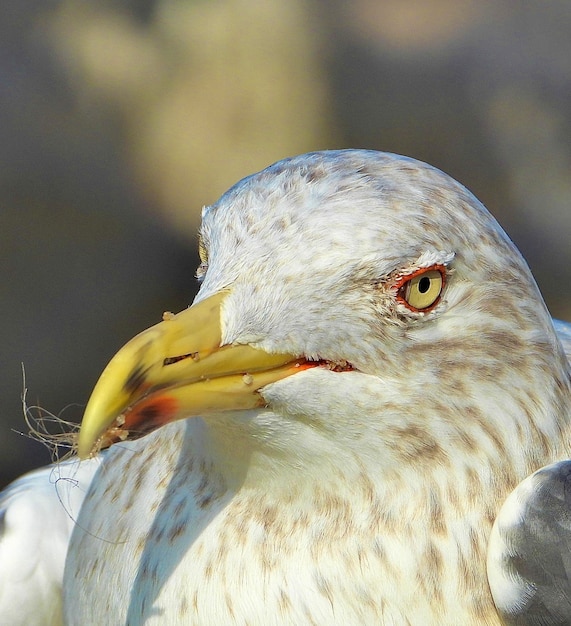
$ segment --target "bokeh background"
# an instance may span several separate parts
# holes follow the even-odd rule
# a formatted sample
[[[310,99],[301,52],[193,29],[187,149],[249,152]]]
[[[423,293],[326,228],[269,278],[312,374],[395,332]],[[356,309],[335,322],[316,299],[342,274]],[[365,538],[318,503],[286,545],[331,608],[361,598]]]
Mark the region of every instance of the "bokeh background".
[[[285,156],[322,148],[365,147],[407,154],[439,166],[469,187],[494,213],[528,259],[553,314],[571,320],[571,3],[567,0],[515,2],[508,0],[22,0],[0,6],[0,486],[25,470],[50,461],[47,449],[15,431],[27,431],[22,414],[23,364],[28,405],[38,405],[66,419],[79,421],[91,388],[108,359],[132,335],[160,319],[163,310],[178,311],[190,303],[195,292],[196,232],[201,207],[215,200],[232,182]]]

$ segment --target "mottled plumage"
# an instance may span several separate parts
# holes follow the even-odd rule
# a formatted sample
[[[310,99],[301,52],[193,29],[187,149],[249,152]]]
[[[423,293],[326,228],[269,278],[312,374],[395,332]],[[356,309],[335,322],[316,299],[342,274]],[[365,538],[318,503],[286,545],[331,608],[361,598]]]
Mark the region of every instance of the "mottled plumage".
[[[220,300],[220,357],[242,345],[298,359],[298,370],[261,387],[259,406],[233,411],[215,406],[197,417],[169,424],[141,439],[112,446],[86,497],[69,548],[64,585],[65,615],[68,624],[438,624],[489,625],[501,623],[489,589],[486,566],[489,535],[502,504],[515,486],[539,468],[571,456],[570,366],[526,262],[489,213],[466,189],[440,171],[411,159],[366,150],[313,153],[282,161],[238,183],[203,213],[201,288],[194,305]],[[195,380],[171,386],[151,383],[155,370],[132,366],[122,390],[138,398],[119,407],[115,429],[130,419],[156,419],[156,408],[198,386]],[[425,309],[411,306],[407,299],[409,279],[429,271],[442,280],[442,293]],[[163,368],[188,367],[203,357],[193,354],[164,354]],[[252,386],[250,371],[244,368],[243,386]],[[504,566],[492,556],[490,568]]]

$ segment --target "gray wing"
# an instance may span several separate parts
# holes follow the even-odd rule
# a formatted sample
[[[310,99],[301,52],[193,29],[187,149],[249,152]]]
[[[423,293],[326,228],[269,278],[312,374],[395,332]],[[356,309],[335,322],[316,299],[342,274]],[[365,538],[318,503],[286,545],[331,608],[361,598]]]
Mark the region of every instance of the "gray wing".
[[[542,626],[571,625],[571,461],[563,461],[542,468],[523,481],[510,495],[500,511],[493,528],[488,551],[488,576],[493,597],[501,617],[507,625],[528,626]]]
[[[69,539],[87,490],[100,463],[99,457],[81,462],[75,459],[49,466],[22,476],[0,493],[0,626],[54,626],[63,623],[61,610],[63,573]]]

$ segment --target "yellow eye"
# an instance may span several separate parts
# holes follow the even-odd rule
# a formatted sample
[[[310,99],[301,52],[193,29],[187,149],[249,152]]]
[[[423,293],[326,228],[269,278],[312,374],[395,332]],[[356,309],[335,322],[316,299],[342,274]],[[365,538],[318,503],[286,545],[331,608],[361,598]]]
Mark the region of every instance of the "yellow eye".
[[[202,237],[199,234],[198,247],[199,256],[201,262],[199,267],[197,268],[195,276],[200,281],[202,281],[205,275],[208,268],[208,253],[207,248]]]
[[[198,245],[198,247],[199,257],[202,265],[206,266],[208,263],[208,254],[207,249],[204,243],[202,236],[199,236]]]
[[[414,311],[427,311],[434,307],[438,303],[445,281],[444,269],[439,267],[435,268],[433,267],[420,270],[412,275],[406,277],[400,285],[398,285],[397,299],[410,309]]]

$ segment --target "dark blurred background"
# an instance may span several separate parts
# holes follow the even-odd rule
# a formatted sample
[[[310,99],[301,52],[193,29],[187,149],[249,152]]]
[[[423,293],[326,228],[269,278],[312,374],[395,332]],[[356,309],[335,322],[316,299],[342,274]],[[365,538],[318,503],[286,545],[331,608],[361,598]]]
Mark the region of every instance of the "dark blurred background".
[[[468,186],[493,212],[528,259],[553,314],[571,320],[571,3],[567,0],[514,2],[510,0],[90,0],[21,0],[0,6],[0,275],[1,279],[0,486],[25,470],[49,461],[49,452],[42,445],[13,431],[27,431],[22,414],[23,363],[28,402],[76,422],[99,373],[117,348],[138,331],[159,320],[164,310],[178,311],[190,303],[195,292],[196,232],[201,206],[210,203],[237,179],[285,156],[321,148],[366,147],[406,154],[435,164]]]

